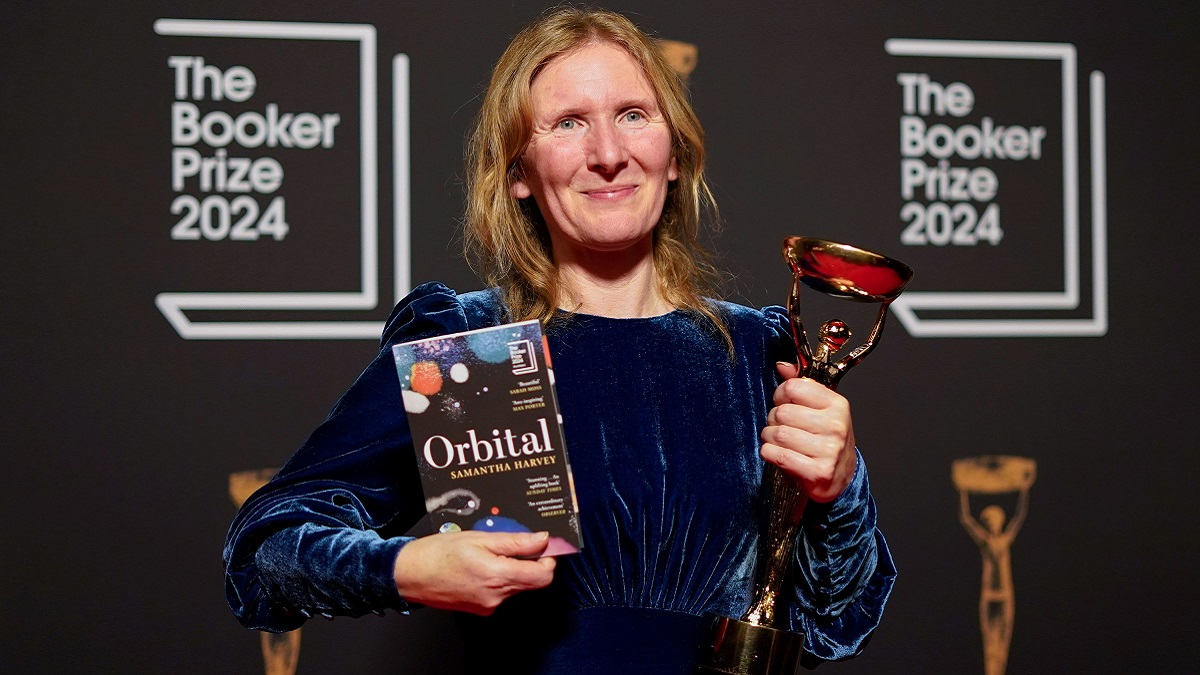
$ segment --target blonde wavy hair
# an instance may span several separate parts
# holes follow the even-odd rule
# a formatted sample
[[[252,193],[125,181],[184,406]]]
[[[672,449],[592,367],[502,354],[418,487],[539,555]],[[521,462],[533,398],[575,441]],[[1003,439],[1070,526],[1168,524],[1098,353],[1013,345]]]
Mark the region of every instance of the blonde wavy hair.
[[[531,82],[549,62],[586,44],[605,41],[623,48],[641,67],[658,98],[659,106],[672,133],[672,149],[680,176],[669,187],[660,219],[654,230],[653,256],[659,291],[669,303],[707,319],[731,348],[733,343],[717,306],[706,300],[721,279],[710,254],[697,240],[703,217],[717,221],[716,203],[704,178],[704,132],[680,80],[665,59],[657,43],[624,16],[604,10],[567,7],[554,9],[516,35],[496,64],[467,148],[467,198],[465,238],[467,258],[488,283],[500,288],[503,300],[513,320],[538,319],[548,324],[556,315],[562,290],[554,261],[547,227],[532,197],[518,201],[510,189],[520,170],[520,160],[532,135]]]

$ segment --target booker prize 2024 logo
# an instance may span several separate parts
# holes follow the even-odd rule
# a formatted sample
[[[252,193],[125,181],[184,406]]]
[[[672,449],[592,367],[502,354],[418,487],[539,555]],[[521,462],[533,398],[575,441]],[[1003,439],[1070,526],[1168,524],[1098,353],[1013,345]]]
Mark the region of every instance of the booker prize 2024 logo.
[[[366,312],[379,306],[376,29],[370,25],[163,19],[154,23],[155,32],[172,40],[162,84],[170,93],[170,224],[167,230],[189,276],[178,283],[198,290],[171,290],[156,295],[156,306],[182,338],[195,339],[378,338],[380,322],[337,319],[339,312]],[[396,298],[408,292],[409,280],[408,60],[403,54],[393,58],[394,265]],[[230,290],[232,276],[251,287]],[[314,320],[295,320],[315,311]]]
[[[172,191],[182,193],[171,202],[170,213],[181,216],[169,233],[173,240],[232,240],[253,241],[268,235],[281,241],[288,233],[285,196],[274,196],[264,210],[255,195],[270,195],[277,192],[285,180],[282,163],[270,155],[257,158],[230,156],[227,149],[231,144],[241,148],[333,148],[340,114],[281,113],[277,104],[266,104],[264,112],[246,111],[235,116],[220,109],[201,113],[199,106],[189,100],[245,102],[254,95],[257,82],[253,71],[243,66],[233,66],[224,71],[198,56],[171,56],[167,63],[174,72],[174,98],[171,110],[172,165],[171,176]],[[197,147],[202,145],[214,149],[212,156],[202,156]]]
[[[1080,160],[1075,47],[1068,44],[890,39],[884,49],[902,62],[896,73],[896,96],[900,103],[899,146],[900,244],[914,248],[908,258],[919,269],[931,269],[936,290],[912,289],[891,306],[907,330],[916,337],[1101,336],[1107,331],[1104,93],[1104,75],[1094,71],[1090,78],[1090,232],[1080,238]],[[956,278],[945,278],[944,269],[962,273]],[[1084,269],[1091,273],[1085,285]]]

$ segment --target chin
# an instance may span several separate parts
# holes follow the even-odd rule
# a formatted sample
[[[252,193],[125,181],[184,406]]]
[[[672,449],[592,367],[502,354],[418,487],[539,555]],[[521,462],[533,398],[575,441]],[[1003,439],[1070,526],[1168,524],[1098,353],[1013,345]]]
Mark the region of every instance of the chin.
[[[579,230],[579,240],[597,247],[610,247],[615,250],[635,245],[651,237],[654,229],[654,224],[646,224],[642,222],[610,222]]]
[[[650,238],[649,233],[626,236],[619,236],[595,238],[582,241],[580,245],[591,251],[599,253],[615,253],[637,248]]]

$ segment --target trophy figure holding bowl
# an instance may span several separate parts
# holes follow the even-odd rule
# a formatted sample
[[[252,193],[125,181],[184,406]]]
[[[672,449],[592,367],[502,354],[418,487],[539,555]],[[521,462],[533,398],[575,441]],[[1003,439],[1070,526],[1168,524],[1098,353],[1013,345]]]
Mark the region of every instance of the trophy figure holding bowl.
[[[789,237],[784,241],[783,253],[794,275],[787,307],[796,348],[799,373],[834,390],[843,375],[864,359],[877,344],[884,327],[888,306],[903,290],[913,276],[909,266],[882,255],[840,243],[807,237]],[[696,671],[698,675],[792,675],[799,664],[806,637],[779,626],[786,621],[777,615],[779,597],[785,582],[807,498],[799,484],[770,463],[765,468],[763,485],[768,506],[768,520],[763,531],[750,607],[741,618],[719,617],[714,624],[712,638]],[[836,356],[851,336],[847,324],[835,318],[821,323],[816,350],[811,347],[799,311],[801,284],[827,296],[880,305],[877,318],[865,342],[838,360]]]

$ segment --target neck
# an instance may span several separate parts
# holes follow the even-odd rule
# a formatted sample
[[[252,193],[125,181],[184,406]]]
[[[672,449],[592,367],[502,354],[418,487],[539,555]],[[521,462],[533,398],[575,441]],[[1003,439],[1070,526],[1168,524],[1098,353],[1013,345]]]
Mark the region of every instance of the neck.
[[[560,251],[556,246],[555,255],[560,275],[560,308],[568,311],[614,318],[638,318],[662,315],[675,309],[660,293],[653,258],[651,237],[647,237],[643,244],[618,251],[606,252],[573,249],[569,251]]]

